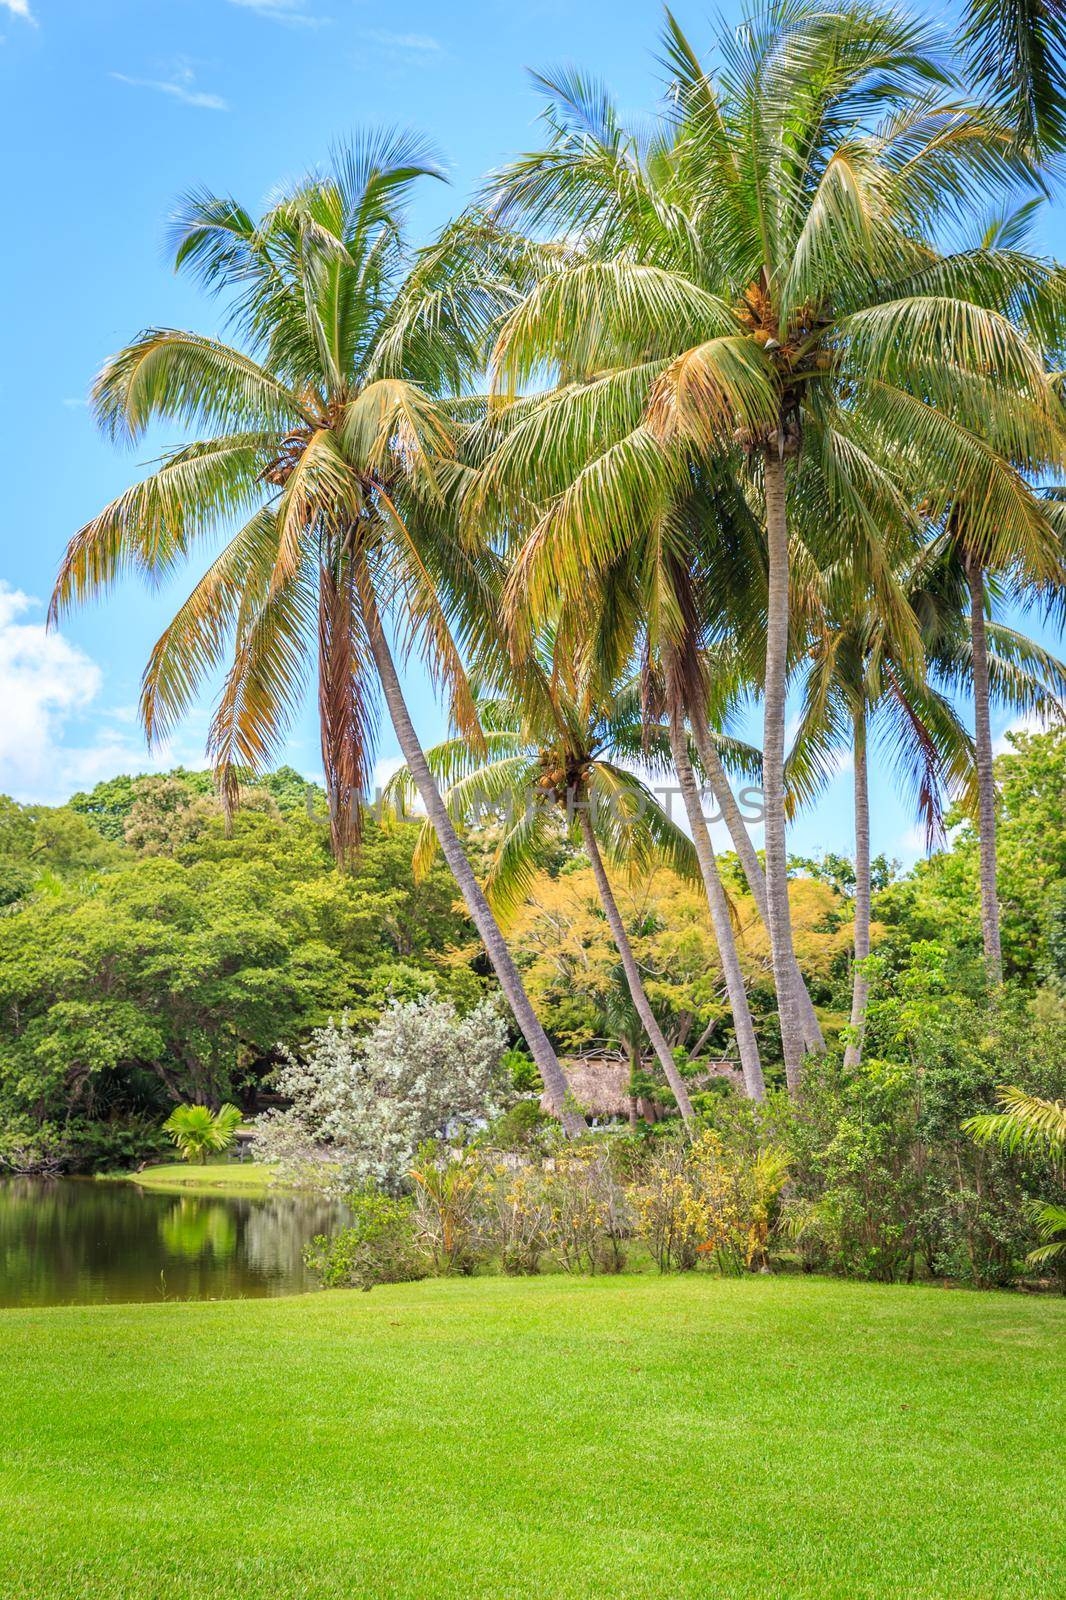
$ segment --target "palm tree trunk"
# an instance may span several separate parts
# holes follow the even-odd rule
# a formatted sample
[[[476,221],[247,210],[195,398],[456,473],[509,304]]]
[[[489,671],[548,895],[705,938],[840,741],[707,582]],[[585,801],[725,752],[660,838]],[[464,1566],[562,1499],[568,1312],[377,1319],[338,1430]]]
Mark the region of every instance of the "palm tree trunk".
[[[765,876],[727,774],[719,756],[707,720],[697,715],[690,717],[693,735],[707,782],[717,802],[764,926],[769,930],[769,915]],[[794,984],[806,1048],[812,1053],[824,1053],[827,1046],[797,960],[794,964]]]
[[[983,573],[980,561],[967,555],[965,565],[971,600],[970,609],[973,689],[975,712],[976,773],[978,782],[981,919],[984,956],[988,983],[994,987],[1002,984],[1003,974],[997,882],[996,800],[990,723],[989,678]]]
[[[586,1130],[585,1120],[577,1109],[560,1064],[529,999],[509,951],[457,835],[412,724],[403,692],[372,595],[364,594],[367,632],[385,699],[401,750],[438,838],[443,853],[486,950],[502,990],[541,1074],[548,1099],[569,1137],[580,1137]]]
[[[800,1091],[803,1059],[803,1035],[792,975],[795,965],[788,894],[784,775],[784,747],[789,615],[789,561],[784,458],[774,445],[763,452],[768,554],[768,603],[764,701],[763,786],[766,811],[765,832],[767,901],[773,969],[778,1001],[787,1084],[793,1097]]]
[[[870,953],[871,883],[870,854],[870,827],[865,710],[861,708],[853,714],[854,736],[855,870],[856,874],[853,991],[850,1023],[853,1036],[845,1049],[844,1066],[857,1066],[861,1060],[869,987],[868,979],[858,968]]]
[[[587,805],[578,807],[581,832],[603,908],[622,962],[631,998],[686,1124],[691,1127],[694,1121],[694,1113],[685,1082],[679,1071],[647,996],[629,940],[598,846]]]
[[[708,829],[702,811],[695,776],[689,759],[686,736],[678,714],[672,710],[670,717],[670,740],[673,759],[705,888],[731,1009],[747,1095],[760,1102],[765,1096],[764,1078],[725,893],[718,870]]]

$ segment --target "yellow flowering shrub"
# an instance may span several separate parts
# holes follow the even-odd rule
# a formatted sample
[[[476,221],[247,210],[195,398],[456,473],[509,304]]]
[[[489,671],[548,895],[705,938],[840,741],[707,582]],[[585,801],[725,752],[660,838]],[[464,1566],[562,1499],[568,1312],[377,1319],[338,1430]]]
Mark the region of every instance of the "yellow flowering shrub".
[[[626,1241],[631,1232],[630,1212],[626,1193],[618,1179],[609,1150],[601,1145],[577,1146],[563,1151],[546,1165],[547,1233],[548,1245],[559,1264],[568,1272],[621,1272],[626,1260]]]
[[[722,1271],[752,1270],[765,1266],[776,1201],[788,1176],[787,1156],[771,1145],[753,1155],[728,1150],[717,1132],[707,1129],[688,1145],[674,1144],[657,1153],[633,1199],[638,1231],[646,1241],[661,1271],[692,1269],[701,1257],[713,1259]]]

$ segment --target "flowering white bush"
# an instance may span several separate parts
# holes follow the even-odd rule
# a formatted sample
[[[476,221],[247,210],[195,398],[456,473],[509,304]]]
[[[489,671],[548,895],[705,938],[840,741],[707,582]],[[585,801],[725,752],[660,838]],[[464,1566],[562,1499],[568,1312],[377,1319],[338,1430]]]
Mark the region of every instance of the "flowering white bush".
[[[451,1003],[430,996],[411,1002],[391,1004],[368,1035],[358,1038],[345,1019],[317,1031],[303,1059],[286,1052],[276,1079],[279,1092],[292,1103],[286,1110],[269,1112],[257,1121],[256,1158],[275,1164],[282,1181],[340,1196],[372,1186],[394,1192],[406,1185],[420,1143],[432,1138],[461,1138],[483,1121],[497,1116],[514,1096],[502,1060],[508,1032],[494,1001],[483,1001],[461,1018]]]

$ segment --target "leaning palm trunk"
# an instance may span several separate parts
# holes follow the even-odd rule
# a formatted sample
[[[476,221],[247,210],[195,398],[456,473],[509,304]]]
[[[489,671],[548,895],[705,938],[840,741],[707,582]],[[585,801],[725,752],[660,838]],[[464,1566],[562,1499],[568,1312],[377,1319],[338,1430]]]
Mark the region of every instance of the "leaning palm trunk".
[[[854,760],[855,866],[856,874],[853,991],[850,1021],[852,1036],[846,1048],[844,1060],[845,1067],[858,1065],[861,1059],[869,989],[868,979],[860,967],[870,953],[871,884],[870,853],[870,829],[865,712],[859,708],[854,715]]]
[[[765,876],[726,772],[716,749],[707,721],[696,714],[691,720],[692,731],[706,780],[719,807],[764,926],[769,930],[769,913]],[[825,1041],[798,962],[794,962],[794,982],[806,1048],[813,1053],[825,1053]]]
[[[603,908],[622,962],[631,998],[686,1124],[691,1127],[694,1121],[694,1113],[685,1082],[677,1067],[670,1049],[649,1001],[599,849],[587,807],[580,809],[580,826],[585,849],[589,859]]]
[[[695,776],[689,760],[686,737],[678,714],[672,710],[670,718],[670,737],[671,749],[707,898],[731,1008],[746,1090],[749,1097],[760,1102],[765,1097],[765,1087],[760,1058],[727,902],[706,823],[702,812]]]
[[[569,1137],[579,1137],[587,1127],[575,1104],[561,1066],[528,997],[504,939],[464,851],[414,729],[388,644],[371,596],[367,596],[367,633],[386,704],[402,751],[444,855],[484,945],[504,995],[537,1065],[549,1100]]]
[[[793,976],[795,969],[788,890],[785,824],[784,745],[789,609],[789,562],[786,505],[785,463],[781,450],[772,444],[763,452],[768,554],[768,602],[764,705],[763,776],[765,806],[766,882],[772,961],[778,1002],[787,1085],[793,1097],[800,1091],[803,1059],[803,1035]]]
[[[1003,976],[997,882],[996,806],[989,705],[989,670],[985,619],[983,571],[975,557],[966,557],[966,571],[970,594],[970,613],[975,730],[976,770],[978,787],[981,918],[983,949],[988,982],[992,987],[1001,984]]]

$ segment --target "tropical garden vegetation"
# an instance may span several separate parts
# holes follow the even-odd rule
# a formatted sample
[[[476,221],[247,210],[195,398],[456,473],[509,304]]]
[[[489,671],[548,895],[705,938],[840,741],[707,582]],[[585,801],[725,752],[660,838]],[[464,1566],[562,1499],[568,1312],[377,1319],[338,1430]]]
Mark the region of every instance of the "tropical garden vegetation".
[[[26,1169],[143,1155],[158,1141],[159,1111],[201,1120],[273,1083],[290,1103],[262,1125],[274,1161],[362,1190],[372,1239],[414,1228],[438,1268],[497,1255],[531,1262],[553,1246],[535,1216],[570,1219],[561,1265],[618,1263],[632,1233],[664,1264],[765,1265],[772,1237],[807,1263],[889,1279],[922,1271],[1004,1283],[1019,1271],[1063,1179],[1055,1142],[988,1142],[980,1122],[1006,1088],[1060,1106],[1065,1091],[1066,667],[1003,613],[1064,614],[1066,272],[1029,243],[1065,141],[1060,14],[973,6],[957,49],[932,24],[871,4],[825,10],[780,0],[719,39],[710,66],[667,12],[663,111],[651,128],[629,128],[604,85],[572,69],[545,76],[541,145],[494,173],[459,217],[421,250],[406,230],[410,194],[441,169],[414,135],[366,133],[255,215],[233,197],[191,193],[173,223],[174,263],[225,305],[227,338],[153,326],[107,360],[92,390],[100,427],[127,442],[163,421],[189,437],[71,538],[54,587],[53,621],[132,571],[150,580],[224,540],[150,654],[140,706],[147,740],[158,743],[220,672],[205,773],[112,782],[53,811],[7,804],[0,816],[3,1154]],[[822,793],[842,749],[853,755],[855,858],[799,862],[787,852],[788,821]],[[905,876],[873,852],[868,759],[874,749],[894,766],[936,853]],[[632,1124],[624,1139],[592,1144],[566,1059],[606,1045],[631,1061]],[[324,789],[272,769],[310,677],[316,684]],[[448,739],[426,750],[414,726],[397,662],[418,655],[448,707]],[[531,1216],[520,1219],[470,1139],[519,1147]],[[367,809],[382,706],[404,757],[379,816]],[[996,758],[993,707],[1044,723]],[[713,844],[704,801],[721,813],[732,849]],[[656,783],[677,784],[686,826],[669,814]],[[469,1040],[466,1070],[443,1048],[446,1035]],[[741,802],[759,793],[764,849]],[[761,712],[761,742],[741,737],[751,709]],[[387,1206],[414,1193],[403,1228]],[[470,1223],[460,1247],[452,1200]]]

